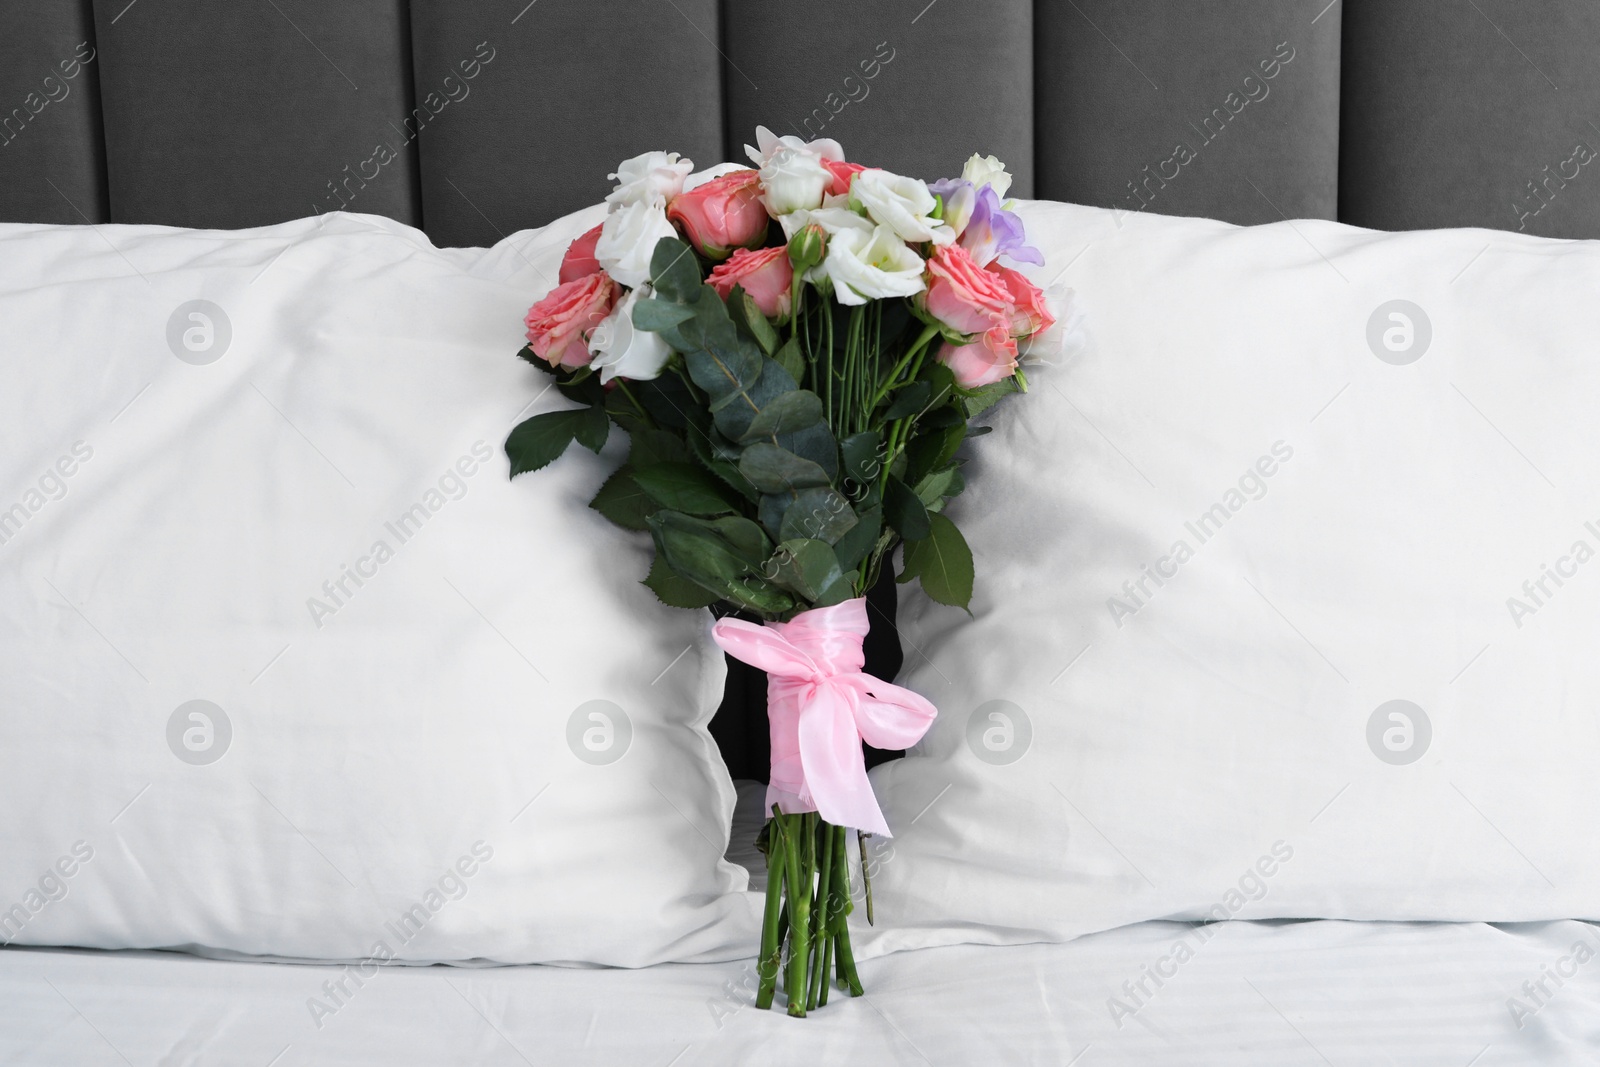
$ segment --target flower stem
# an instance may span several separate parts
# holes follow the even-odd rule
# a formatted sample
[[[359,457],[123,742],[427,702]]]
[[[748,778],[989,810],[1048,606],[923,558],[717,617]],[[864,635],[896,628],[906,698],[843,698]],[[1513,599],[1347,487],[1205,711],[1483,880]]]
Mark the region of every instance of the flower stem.
[[[789,931],[791,942],[786,989],[788,997],[788,1015],[803,1018],[806,1014],[807,978],[809,950],[811,879],[814,868],[814,837],[810,838],[809,847],[805,847],[812,816],[807,813],[786,815],[785,845],[789,870],[787,881],[790,922]]]
[[[641,417],[645,420],[646,424],[654,428],[656,424],[630,388],[625,379],[618,377],[615,381],[620,391],[624,394]]]
[[[849,935],[848,920],[850,893],[847,848],[847,830],[843,827],[835,827],[832,834],[831,849],[836,855],[832,874],[835,890],[839,897],[841,904],[835,917],[836,931],[833,941],[837,959],[839,977],[844,981],[853,997],[863,995],[863,989],[856,971]]]
[[[781,943],[779,921],[782,909],[782,890],[785,867],[785,850],[782,841],[782,822],[775,804],[774,815],[768,826],[767,863],[767,884],[758,972],[759,982],[756,1006],[762,1009],[769,1009],[774,998],[781,955]]]
[[[882,401],[897,383],[901,372],[916,356],[920,355],[930,340],[939,333],[938,326],[926,325],[916,340],[896,364],[866,407],[869,413]]]
[[[822,840],[819,887],[820,906],[813,917],[813,962],[807,998],[808,1009],[818,1007],[819,996],[826,984],[828,949],[832,925],[834,895],[832,879],[832,870],[834,859],[834,827],[819,818],[818,825]]]

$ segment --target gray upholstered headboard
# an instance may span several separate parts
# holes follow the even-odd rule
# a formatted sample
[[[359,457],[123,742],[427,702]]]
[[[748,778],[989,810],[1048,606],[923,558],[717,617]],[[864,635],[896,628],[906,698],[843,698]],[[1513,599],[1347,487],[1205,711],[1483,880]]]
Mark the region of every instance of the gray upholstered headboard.
[[[616,160],[653,146],[681,150],[702,164],[738,157],[753,125],[840,138],[853,156],[925,177],[951,172],[971,150],[993,151],[1012,164],[1019,194],[1252,222],[1320,216],[1383,229],[1476,225],[1571,237],[1600,237],[1600,181],[1582,161],[1600,141],[1600,6],[1589,0],[719,0],[67,0],[33,4],[0,5],[0,221],[131,222],[236,227],[302,216],[342,204],[420,225],[440,244],[485,244],[599,199]]]
[[[702,165],[739,158],[755,126],[842,140],[851,157],[927,178],[955,173],[971,151],[998,153],[1017,175],[1016,194],[1249,223],[1313,216],[1382,229],[1476,225],[1560,237],[1600,237],[1600,2],[1587,0],[217,0],[14,0],[0,5],[0,221],[243,227],[340,209],[384,214],[423,228],[438,245],[481,245],[600,200],[615,162],[652,147],[681,151]],[[728,700],[753,714],[719,716],[718,735],[735,773],[760,777],[766,758],[758,679],[736,672]],[[874,651],[878,673],[893,672],[893,636]]]

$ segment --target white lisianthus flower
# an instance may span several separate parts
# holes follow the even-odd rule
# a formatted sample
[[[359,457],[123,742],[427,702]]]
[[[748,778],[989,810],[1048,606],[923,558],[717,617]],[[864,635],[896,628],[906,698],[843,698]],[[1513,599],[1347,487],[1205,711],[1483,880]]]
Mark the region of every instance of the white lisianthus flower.
[[[826,191],[832,182],[833,176],[820,157],[812,153],[787,147],[779,147],[758,170],[763,202],[771,216],[780,217],[796,210],[814,209],[820,206]]]
[[[764,166],[779,149],[788,149],[814,155],[821,159],[844,162],[844,155],[842,147],[836,140],[821,138],[807,142],[796,136],[777,136],[764,126],[757,126],[757,147],[745,145],[747,156],[759,167]]]
[[[869,231],[851,229],[839,231],[830,238],[824,262],[812,272],[811,281],[831,281],[838,302],[848,305],[863,305],[871,300],[911,296],[925,289],[923,260],[887,226],[879,225]]]
[[[658,241],[664,237],[677,237],[677,232],[667,217],[663,204],[640,200],[620,207],[607,216],[595,246],[595,259],[614,281],[631,288],[636,288],[648,281],[651,259]]]
[[[993,188],[997,197],[1003,200],[1013,179],[1001,161],[993,155],[981,157],[974,153],[964,165],[961,179],[972,182],[977,189],[987,184]]]
[[[685,179],[693,169],[692,160],[680,159],[678,154],[652,150],[618,164],[618,171],[607,176],[618,183],[605,199],[612,211],[638,201],[664,204],[683,191]]]
[[[908,242],[932,242],[938,245],[948,244],[956,238],[954,232],[940,220],[930,217],[939,203],[923,181],[878,169],[867,169],[855,174],[850,186],[849,199],[851,206],[862,208],[874,222],[890,228],[902,240]]]
[[[616,304],[611,312],[591,333],[588,340],[589,348],[594,354],[590,365],[599,372],[602,385],[617,377],[638,381],[657,378],[673,350],[657,333],[636,329],[632,322],[632,312],[639,299],[653,295],[651,287],[647,283],[626,293]]]
[[[849,208],[848,195],[824,196],[821,207],[810,209],[802,209],[780,216],[778,220],[787,240],[808,224],[815,222],[829,235],[848,229],[871,231],[875,224],[867,217]]]

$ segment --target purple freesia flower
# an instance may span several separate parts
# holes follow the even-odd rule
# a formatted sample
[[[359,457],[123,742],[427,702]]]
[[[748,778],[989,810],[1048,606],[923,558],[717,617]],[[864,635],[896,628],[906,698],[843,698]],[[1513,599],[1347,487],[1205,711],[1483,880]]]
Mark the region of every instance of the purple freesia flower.
[[[1001,255],[1015,262],[1042,265],[1046,262],[1040,250],[1027,244],[1024,225],[1019,215],[1004,209],[992,186],[985,184],[977,193],[971,216],[958,241],[979,265],[986,266]]]

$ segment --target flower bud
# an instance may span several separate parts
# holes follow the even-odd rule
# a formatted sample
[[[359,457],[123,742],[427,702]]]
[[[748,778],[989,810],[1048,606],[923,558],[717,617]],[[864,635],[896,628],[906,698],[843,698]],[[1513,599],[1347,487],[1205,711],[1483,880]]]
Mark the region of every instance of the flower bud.
[[[826,233],[819,224],[810,223],[794,234],[788,245],[788,257],[796,275],[801,275],[821,262],[825,258],[827,240]]]

